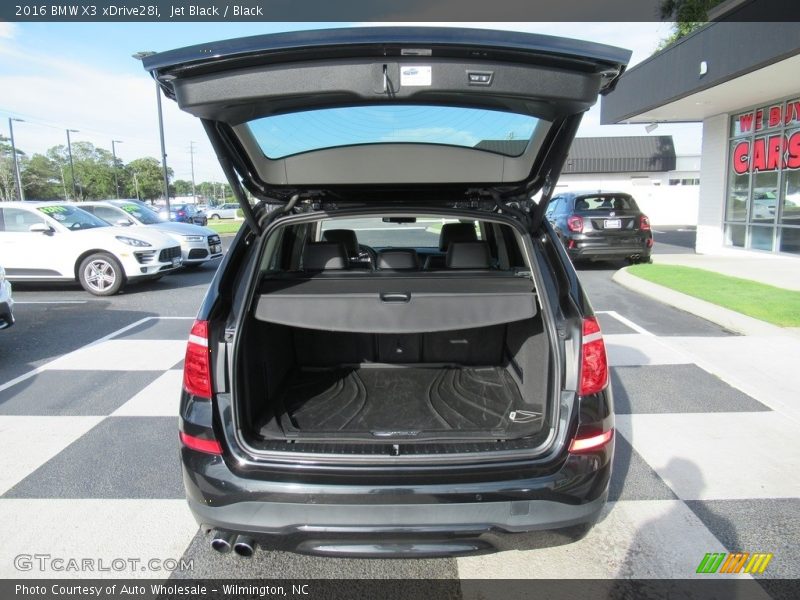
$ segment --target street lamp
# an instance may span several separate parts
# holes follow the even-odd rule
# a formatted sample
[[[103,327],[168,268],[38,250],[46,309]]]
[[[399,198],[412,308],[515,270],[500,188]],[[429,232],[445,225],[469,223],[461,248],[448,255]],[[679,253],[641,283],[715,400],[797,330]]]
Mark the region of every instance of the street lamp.
[[[25,122],[22,119],[9,117],[9,123],[10,139],[12,147],[12,153],[15,175],[15,179],[19,200],[24,201],[24,190],[22,185],[18,159],[15,144],[13,129],[13,122]]]
[[[70,133],[76,133],[80,130],[66,129],[66,133],[68,146],[68,152],[73,192],[73,202],[77,197],[77,189],[74,171],[74,166],[72,153],[71,148],[71,144]]]
[[[155,79],[156,89],[159,130],[162,159],[162,165],[164,185],[165,207],[168,220],[170,213],[169,188],[169,182],[167,166],[167,157],[165,145],[163,119],[161,97],[161,88],[159,82]],[[132,54],[133,58],[140,61],[156,53],[152,51],[142,51]]]
[[[112,145],[113,167],[115,186],[116,198],[119,199],[120,195],[118,179],[117,170],[117,161],[115,149],[115,143],[124,143],[119,140],[112,140]]]

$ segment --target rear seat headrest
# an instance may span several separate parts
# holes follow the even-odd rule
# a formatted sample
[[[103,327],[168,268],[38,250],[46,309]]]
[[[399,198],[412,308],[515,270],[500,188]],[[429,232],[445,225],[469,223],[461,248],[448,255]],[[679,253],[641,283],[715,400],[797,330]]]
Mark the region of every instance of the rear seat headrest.
[[[308,242],[304,248],[302,269],[314,271],[344,269],[348,266],[348,259],[344,244],[340,242],[322,242]]]
[[[352,257],[359,255],[359,245],[355,231],[348,229],[330,229],[332,230],[327,230],[322,233],[322,240],[328,242],[336,242],[344,244],[347,254]]]
[[[419,270],[419,259],[416,250],[410,249],[386,249],[378,252],[377,259],[377,269],[402,270]]]
[[[447,268],[456,269],[486,269],[490,268],[490,254],[488,244],[483,241],[475,241],[471,242],[455,242],[450,245],[446,257],[446,264]]]
[[[440,233],[439,244],[440,251],[445,252],[449,249],[450,245],[455,242],[468,242],[477,241],[477,237],[474,223],[462,223],[448,223],[443,225]]]

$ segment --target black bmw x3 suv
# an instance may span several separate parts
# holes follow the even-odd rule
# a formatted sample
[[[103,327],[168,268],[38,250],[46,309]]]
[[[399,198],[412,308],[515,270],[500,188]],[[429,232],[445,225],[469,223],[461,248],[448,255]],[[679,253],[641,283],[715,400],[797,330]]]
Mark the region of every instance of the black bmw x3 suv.
[[[258,546],[333,556],[442,556],[562,544],[582,537],[597,519],[607,498],[614,443],[614,418],[605,347],[600,328],[564,248],[544,215],[582,114],[615,85],[629,58],[629,51],[597,44],[529,34],[448,28],[375,28],[286,33],[208,44],[149,56],[143,65],[181,109],[201,119],[246,218],[212,281],[188,340],[180,412],[181,458],[188,503],[216,550],[251,555]]]

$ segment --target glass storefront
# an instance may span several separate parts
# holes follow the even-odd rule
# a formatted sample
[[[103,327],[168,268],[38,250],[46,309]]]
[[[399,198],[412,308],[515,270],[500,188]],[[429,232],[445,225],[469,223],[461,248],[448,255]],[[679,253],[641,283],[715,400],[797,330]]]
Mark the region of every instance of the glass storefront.
[[[800,254],[800,98],[796,97],[759,107],[731,116],[727,192],[725,203],[725,239],[727,245],[755,250]]]

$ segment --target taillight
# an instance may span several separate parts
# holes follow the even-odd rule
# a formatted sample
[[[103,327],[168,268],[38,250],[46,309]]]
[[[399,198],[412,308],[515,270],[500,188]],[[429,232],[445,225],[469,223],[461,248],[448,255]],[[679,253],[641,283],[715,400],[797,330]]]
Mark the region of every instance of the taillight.
[[[185,216],[186,213],[183,211],[178,211],[178,216]]]
[[[588,437],[581,437],[579,432],[575,439],[573,439],[569,447],[569,452],[573,454],[596,451],[610,442],[613,437],[613,428],[599,434]]]
[[[640,230],[643,231],[650,231],[651,229],[649,218],[645,215],[641,215],[640,218]]]
[[[222,455],[222,450],[221,446],[218,441],[211,439],[205,439],[190,435],[183,432],[179,432],[180,440],[182,444],[191,449],[210,454]]]
[[[210,370],[210,354],[208,340],[208,321],[195,321],[191,330],[185,356],[183,384],[184,388],[188,393],[205,398],[212,398]]]
[[[583,320],[582,335],[581,368],[579,394],[585,396],[601,392],[608,384],[608,367],[606,351],[599,324],[595,317],[588,317]]]
[[[579,233],[583,231],[583,221],[582,217],[578,216],[570,216],[567,220],[567,226],[570,231]]]

